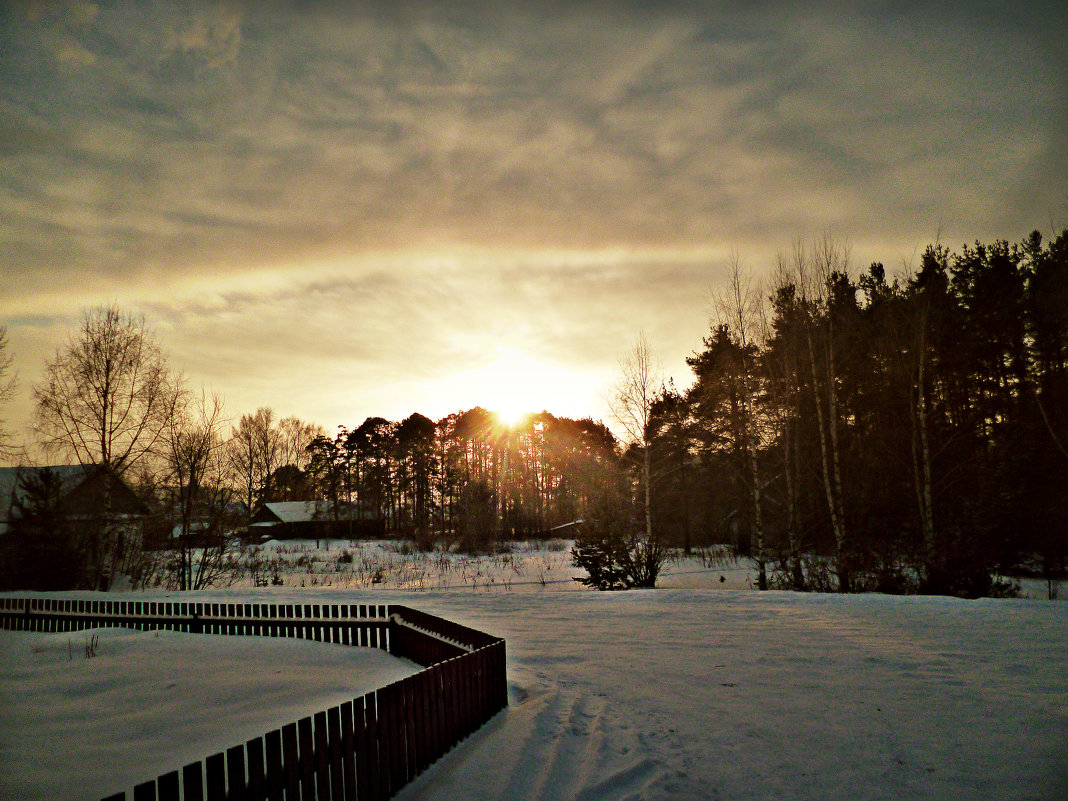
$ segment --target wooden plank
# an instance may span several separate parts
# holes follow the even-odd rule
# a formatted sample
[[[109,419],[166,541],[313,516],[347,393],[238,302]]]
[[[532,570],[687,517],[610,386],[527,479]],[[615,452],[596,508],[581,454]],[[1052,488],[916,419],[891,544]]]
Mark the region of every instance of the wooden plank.
[[[329,769],[330,775],[330,791],[329,798],[333,801],[344,801],[343,776],[343,761],[341,723],[341,707],[331,707],[327,712]]]
[[[247,784],[246,801],[266,801],[265,776],[265,760],[264,741],[262,737],[250,740],[246,743],[247,765]]]
[[[201,762],[186,764],[182,770],[182,775],[183,793],[184,801],[204,801],[205,796],[204,787],[203,766]]]
[[[285,785],[285,774],[283,770],[283,764],[282,733],[280,729],[269,731],[264,737],[266,750],[265,761],[265,782],[266,796],[269,801],[283,801]]]
[[[246,771],[244,745],[238,745],[226,749],[227,779],[228,790],[227,801],[245,801],[246,781]]]
[[[390,796],[394,795],[406,782],[406,756],[405,733],[403,722],[403,697],[398,683],[393,683],[385,688],[387,695],[387,703],[386,707],[388,720],[390,756],[389,760]]]
[[[422,718],[417,705],[416,684],[414,677],[406,677],[401,684],[405,700],[405,714],[407,757],[407,780],[410,781],[422,772],[422,753],[424,749],[420,741]]]
[[[309,716],[299,720],[297,724],[298,738],[298,748],[299,752],[298,763],[302,797],[310,799],[314,797],[315,788],[314,765],[314,747],[312,729],[312,720]]]
[[[340,706],[340,728],[343,780],[343,798],[347,801],[356,801],[356,774],[354,725],[353,721],[354,707],[354,702],[346,702]]]
[[[180,791],[179,772],[175,770],[162,775],[157,780],[158,801],[180,801]]]
[[[134,801],[156,801],[156,785],[155,781],[149,781],[135,786],[133,792],[133,797]]]
[[[325,801],[329,798],[330,785],[329,766],[329,744],[327,728],[327,715],[325,711],[321,711],[314,714],[313,718],[314,726],[314,759],[313,763],[316,780],[316,797]]]
[[[381,788],[383,786],[381,748],[381,728],[378,714],[377,693],[373,692],[367,694],[363,697],[365,708],[365,726],[363,734],[366,744],[364,751],[366,762],[365,778],[366,794],[358,794],[358,798],[378,799],[382,797]],[[357,771],[358,781],[361,772],[358,765]]]
[[[286,794],[286,799],[298,799],[300,789],[299,780],[300,776],[299,769],[299,755],[296,723],[291,723],[282,727],[282,746],[284,758],[284,771]]]
[[[206,773],[206,801],[226,801],[225,768],[225,759],[223,753],[218,753],[208,757],[205,761]]]

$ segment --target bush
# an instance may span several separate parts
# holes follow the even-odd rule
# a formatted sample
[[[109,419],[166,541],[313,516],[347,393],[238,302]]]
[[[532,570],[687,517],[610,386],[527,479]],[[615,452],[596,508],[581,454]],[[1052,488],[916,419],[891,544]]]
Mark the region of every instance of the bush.
[[[667,556],[667,550],[659,539],[646,537],[622,503],[606,501],[600,504],[579,527],[579,531],[571,551],[571,564],[586,571],[587,576],[574,578],[579,582],[603,591],[636,588],[653,588]]]

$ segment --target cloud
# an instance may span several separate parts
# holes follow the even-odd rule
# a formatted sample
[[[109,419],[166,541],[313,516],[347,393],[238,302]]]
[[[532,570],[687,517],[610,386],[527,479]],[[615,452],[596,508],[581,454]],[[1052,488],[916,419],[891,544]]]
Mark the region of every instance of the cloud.
[[[94,267],[105,279],[195,264],[218,271],[333,251],[455,243],[587,248],[622,241],[638,244],[696,243],[725,238],[745,242],[836,225],[868,236],[891,221],[907,229],[932,225],[929,197],[954,216],[992,216],[1000,206],[995,189],[1033,171],[1063,125],[1063,113],[1036,129],[1035,113],[1063,106],[1063,81],[1042,54],[1026,68],[1015,64],[1022,33],[965,29],[960,41],[926,32],[911,15],[805,13],[702,13],[685,4],[639,13],[633,7],[569,6],[546,15],[538,6],[490,6],[466,12],[410,3],[391,13],[378,6],[321,6],[311,13],[283,3],[252,14],[237,8],[152,4],[136,10],[111,5],[80,27],[79,45],[100,61],[64,84],[67,100],[16,67],[4,107],[19,125],[49,129],[51,138],[0,170],[4,182],[16,183],[29,170],[46,178],[23,188],[25,201],[6,207],[21,246],[10,256],[26,269],[44,263],[72,275]],[[63,231],[58,239],[38,236],[47,224]],[[940,179],[936,187],[917,179],[926,173]]]
[[[754,264],[766,264],[796,236],[827,232],[853,241],[858,265],[877,258],[891,264],[943,228],[947,240],[1021,236],[1046,221],[1068,185],[1068,63],[1055,33],[1067,24],[1063,4],[933,10],[920,4],[512,3],[206,4],[191,2],[67,4],[0,10],[9,42],[0,71],[0,316],[75,315],[82,306],[119,300],[148,310],[190,370],[222,385],[232,382],[283,396],[264,354],[298,372],[297,388],[335,381],[352,397],[386,397],[389,382],[473,364],[479,342],[513,338],[536,356],[595,370],[614,361],[640,327],[679,364],[705,330],[704,293],[732,245]]]

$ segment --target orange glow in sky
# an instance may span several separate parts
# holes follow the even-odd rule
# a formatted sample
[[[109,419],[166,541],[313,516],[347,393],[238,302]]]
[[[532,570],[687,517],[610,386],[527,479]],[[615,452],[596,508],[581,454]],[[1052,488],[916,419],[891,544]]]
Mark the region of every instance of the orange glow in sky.
[[[581,414],[575,410],[588,405],[587,399],[596,398],[600,391],[596,378],[532,356],[517,348],[500,346],[490,360],[474,368],[455,373],[440,383],[438,388],[445,396],[472,399],[468,406],[479,405],[495,413],[502,422],[514,426],[527,414],[546,410],[558,415]]]

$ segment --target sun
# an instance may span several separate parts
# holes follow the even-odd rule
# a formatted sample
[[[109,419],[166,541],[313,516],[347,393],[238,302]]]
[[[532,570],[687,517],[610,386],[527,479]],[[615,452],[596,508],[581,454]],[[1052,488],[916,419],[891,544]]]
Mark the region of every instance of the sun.
[[[454,375],[450,381],[467,399],[468,406],[478,405],[494,413],[502,425],[515,428],[529,415],[545,410],[564,416],[586,399],[590,378],[577,371],[536,358],[517,348],[501,346],[497,349],[492,359],[472,369]]]

